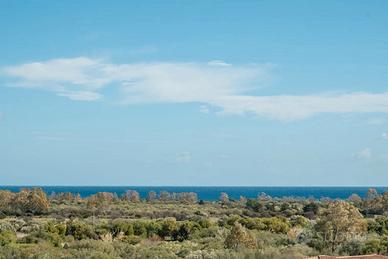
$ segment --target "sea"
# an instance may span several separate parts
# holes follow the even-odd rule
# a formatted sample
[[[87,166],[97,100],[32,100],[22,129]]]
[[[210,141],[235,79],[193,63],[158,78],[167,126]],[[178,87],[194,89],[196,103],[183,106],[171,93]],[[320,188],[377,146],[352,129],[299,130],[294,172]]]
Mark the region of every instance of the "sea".
[[[197,193],[199,199],[209,201],[218,200],[221,192],[224,192],[228,194],[229,198],[238,199],[242,196],[249,198],[254,198],[263,193],[275,198],[291,197],[298,198],[312,198],[319,199],[323,198],[340,199],[346,199],[352,194],[357,194],[361,197],[365,197],[368,189],[372,188],[376,189],[379,193],[383,193],[384,191],[388,191],[388,187],[286,187],[288,186],[276,187],[254,186],[250,187],[246,186],[242,187],[222,186],[0,186],[0,189],[16,192],[23,188],[31,188],[40,187],[49,195],[53,193],[68,192],[81,195],[81,197],[86,197],[94,194],[98,192],[108,192],[115,193],[120,196],[128,190],[134,190],[138,191],[141,197],[145,198],[150,191],[154,191],[158,193],[165,191],[172,193],[189,192],[193,192]]]

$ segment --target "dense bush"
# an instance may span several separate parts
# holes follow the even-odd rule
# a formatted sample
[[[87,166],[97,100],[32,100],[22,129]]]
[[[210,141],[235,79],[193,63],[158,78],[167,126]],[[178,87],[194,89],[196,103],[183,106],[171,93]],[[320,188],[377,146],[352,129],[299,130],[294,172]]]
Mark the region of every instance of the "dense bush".
[[[192,193],[173,193],[161,192],[159,196],[152,192],[143,200],[136,191],[128,191],[122,197],[109,193],[99,193],[86,198],[67,193],[53,194],[48,199],[41,189],[24,190],[19,193],[0,191],[0,258],[172,258],[300,258],[320,254],[355,255],[373,253],[388,255],[388,240],[387,193],[381,194],[371,191],[366,200],[353,195],[349,201],[340,201],[286,198],[282,199],[272,198],[264,194],[259,195],[257,199],[248,199],[233,200],[225,194],[220,195],[220,201],[197,203],[197,196]]]

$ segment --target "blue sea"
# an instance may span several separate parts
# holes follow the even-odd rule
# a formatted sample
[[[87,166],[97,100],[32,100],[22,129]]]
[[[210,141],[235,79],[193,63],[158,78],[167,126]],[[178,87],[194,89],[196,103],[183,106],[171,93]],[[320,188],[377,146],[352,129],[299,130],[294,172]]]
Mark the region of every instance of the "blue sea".
[[[354,193],[364,197],[369,188],[374,188],[380,193],[388,191],[388,187],[219,187],[175,186],[0,186],[0,189],[5,189],[16,192],[23,188],[28,188],[41,187],[47,194],[63,192],[70,192],[75,194],[79,193],[83,198],[99,192],[110,192],[115,193],[119,196],[129,190],[137,190],[144,199],[149,191],[154,191],[158,193],[161,191],[176,192],[194,192],[198,194],[199,199],[211,201],[219,198],[221,192],[224,192],[228,194],[230,198],[237,199],[241,196],[248,198],[256,198],[258,194],[265,193],[273,197],[288,197],[309,198],[311,197],[319,199],[325,197],[335,199],[340,198],[345,199]]]

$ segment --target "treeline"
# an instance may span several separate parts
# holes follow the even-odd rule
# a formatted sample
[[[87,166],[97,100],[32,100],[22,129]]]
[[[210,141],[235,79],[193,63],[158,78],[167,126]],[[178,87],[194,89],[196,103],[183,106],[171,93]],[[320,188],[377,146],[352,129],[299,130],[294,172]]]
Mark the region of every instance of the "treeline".
[[[78,194],[68,193],[52,193],[48,196],[41,188],[35,188],[33,189],[23,189],[17,193],[6,190],[0,190],[0,213],[5,215],[42,214],[48,213],[50,208],[50,204],[85,204],[89,208],[102,209],[112,203],[121,203],[125,202],[136,203],[149,202],[147,203],[160,202],[176,202],[190,204],[205,204],[205,201],[198,199],[198,195],[193,192],[170,193],[166,191],[162,191],[158,194],[151,190],[146,197],[142,198],[138,192],[134,190],[129,190],[120,196],[115,193],[101,192],[92,195],[88,197],[83,198]],[[288,198],[273,198],[263,193],[259,194],[256,199],[248,199],[242,196],[237,200],[230,199],[226,193],[221,193],[218,201],[221,205],[228,206],[243,206],[248,209],[247,214],[253,217],[266,217],[279,216],[290,217],[296,215],[300,215],[310,219],[314,219],[322,205],[333,200],[328,198],[316,199]],[[375,215],[384,215],[388,213],[388,190],[381,194],[374,189],[369,189],[363,200],[358,194],[353,194],[346,200],[351,204],[358,208],[361,213],[366,217],[372,217]]]
[[[169,201],[175,201],[191,203],[198,203],[198,195],[194,192],[190,192],[170,193],[166,191],[161,191],[158,195],[155,191],[150,191],[145,199],[142,199],[137,191],[133,190],[128,190],[119,197],[116,193],[104,192],[99,192],[83,199],[82,199],[80,195],[67,192],[68,193],[50,193],[49,199],[53,201],[62,202],[66,201],[70,202],[88,200],[86,201],[105,202],[116,202],[121,201],[138,202]]]
[[[16,193],[4,190],[0,192],[0,258],[43,258],[288,258],[300,258],[320,254],[340,255],[379,254],[388,255],[388,192],[380,193],[372,189],[362,198],[354,194],[346,200],[288,198],[273,198],[263,192],[254,199],[241,198],[236,200],[230,199],[226,193],[221,193],[218,201],[200,201],[195,193],[185,193],[151,192],[145,197],[141,197],[136,190],[128,190],[122,195],[106,192],[102,192],[86,197],[70,193],[53,193],[47,196],[41,188],[28,190],[24,189]]]
[[[0,215],[24,215],[33,214],[37,215],[47,213],[50,207],[50,202],[45,193],[41,188],[37,188],[32,190],[26,189],[22,189],[19,193],[14,193],[10,191],[4,190],[0,190]]]

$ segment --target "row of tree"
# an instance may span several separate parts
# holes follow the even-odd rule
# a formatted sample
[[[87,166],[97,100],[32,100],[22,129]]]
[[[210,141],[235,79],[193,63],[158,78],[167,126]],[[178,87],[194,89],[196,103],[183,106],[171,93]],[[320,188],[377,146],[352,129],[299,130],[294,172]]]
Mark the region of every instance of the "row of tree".
[[[39,188],[30,190],[28,189],[23,189],[19,192],[15,193],[5,190],[0,190],[0,213],[4,215],[12,214],[21,215],[30,213],[33,214],[42,214],[47,213],[50,207],[50,203],[44,191]]]

